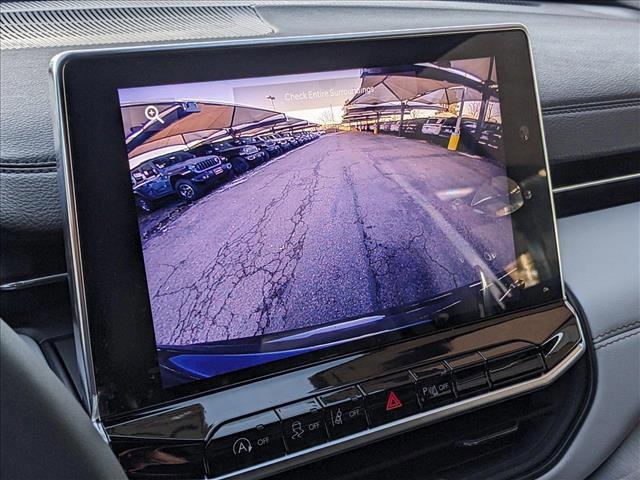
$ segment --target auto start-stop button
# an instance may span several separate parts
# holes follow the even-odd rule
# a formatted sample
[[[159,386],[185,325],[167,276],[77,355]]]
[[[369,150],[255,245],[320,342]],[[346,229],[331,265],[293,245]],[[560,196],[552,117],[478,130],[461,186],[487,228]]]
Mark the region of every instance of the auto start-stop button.
[[[269,411],[225,424],[216,431],[206,447],[206,455],[209,473],[215,476],[258,464],[285,454],[282,438],[282,431],[279,418],[273,411]]]

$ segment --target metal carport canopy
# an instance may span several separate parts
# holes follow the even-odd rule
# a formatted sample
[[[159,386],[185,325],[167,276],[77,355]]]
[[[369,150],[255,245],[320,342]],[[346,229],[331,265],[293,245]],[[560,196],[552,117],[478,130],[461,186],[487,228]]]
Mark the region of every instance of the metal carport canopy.
[[[130,170],[135,168],[148,160],[176,152],[188,150],[203,142],[195,138],[190,141],[183,135],[178,134],[154,140],[149,140],[128,153]],[[219,130],[215,132],[211,131],[207,132],[207,137],[208,141],[224,141],[232,138],[226,130]]]
[[[185,116],[167,125],[129,153],[130,160],[144,154],[147,159],[152,158],[152,152],[156,152],[158,156],[174,151],[185,150],[207,142],[224,140],[238,133],[248,130],[269,125],[274,125],[288,121],[284,113],[252,107],[229,104],[193,101],[197,106],[199,111],[189,113]],[[163,123],[158,120],[153,121]]]
[[[401,105],[397,102],[387,102],[389,103],[377,104],[355,104],[347,105],[344,109],[346,113],[343,117],[343,120],[350,120],[353,118],[366,116],[367,117],[372,117],[390,115],[397,115],[401,113]],[[406,108],[411,109],[441,110],[445,109],[441,105],[436,102],[432,103],[426,101],[424,102],[407,102]]]
[[[345,119],[349,121],[349,111],[359,105],[365,105],[364,110],[358,113],[362,115],[367,111],[375,111],[377,105],[396,105],[400,110],[400,134],[402,130],[405,110],[416,104],[432,105],[437,104],[446,106],[466,100],[479,100],[486,104],[491,97],[496,95],[496,85],[494,79],[493,59],[483,59],[448,62],[444,65],[424,64],[399,67],[366,68],[362,70],[361,84],[357,94],[344,105]],[[483,76],[484,80],[478,76]]]
[[[482,92],[486,85],[480,78],[464,72],[429,64],[408,66],[401,69],[379,68],[363,69],[359,92],[345,105],[362,104],[374,105],[395,102],[401,103],[415,100],[431,92],[456,87],[466,87]]]
[[[284,113],[253,107],[221,103],[195,102],[200,111],[191,113],[167,126],[153,136],[150,140],[156,140],[177,135],[182,135],[189,141],[196,139],[206,140],[206,136],[200,132],[214,132],[225,130],[230,134],[240,133],[243,131],[261,126],[271,125],[287,121],[287,117]]]
[[[263,126],[253,129],[246,130],[241,134],[244,136],[251,136],[279,132],[301,130],[307,128],[312,128],[320,126],[315,123],[302,119],[292,117],[288,117],[287,121],[268,126]]]
[[[158,125],[163,125],[153,119],[149,121],[145,112],[147,108],[151,106],[155,107],[158,113],[157,117],[166,122],[171,113],[178,112],[183,106],[185,102],[172,101],[156,101],[151,105],[148,103],[133,103],[121,105],[121,112],[127,145],[133,142],[136,138],[145,133],[149,130],[153,128],[152,134],[159,130]]]

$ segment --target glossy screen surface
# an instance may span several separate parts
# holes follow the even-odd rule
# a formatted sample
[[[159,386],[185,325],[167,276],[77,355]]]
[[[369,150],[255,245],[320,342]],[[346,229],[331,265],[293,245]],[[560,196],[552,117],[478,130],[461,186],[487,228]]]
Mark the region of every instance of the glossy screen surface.
[[[502,135],[499,80],[493,56],[433,63],[118,89],[133,192],[138,210],[138,222],[162,381],[165,388],[260,365],[453,316],[481,317],[503,311],[517,299],[519,290],[539,282],[525,255],[516,255],[511,215],[525,204],[527,193],[508,177]]]

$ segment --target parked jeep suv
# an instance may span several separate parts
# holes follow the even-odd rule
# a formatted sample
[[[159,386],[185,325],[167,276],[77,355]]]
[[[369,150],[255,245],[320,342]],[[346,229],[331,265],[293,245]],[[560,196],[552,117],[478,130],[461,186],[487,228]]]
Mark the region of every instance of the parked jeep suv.
[[[131,170],[131,176],[137,207],[148,213],[153,210],[157,200],[173,195],[177,195],[185,200],[192,201],[202,196],[205,192],[207,187],[225,180],[233,173],[231,164],[223,161],[219,156],[213,155],[199,157],[187,152],[179,152],[150,159]]]
[[[196,148],[192,152],[203,155],[217,155],[222,157],[232,165],[233,171],[237,174],[243,173],[267,160],[267,154],[254,145],[236,145],[231,141],[225,141],[211,144],[207,144]]]
[[[276,143],[280,147],[283,152],[286,152],[298,146],[293,142],[293,138],[289,136],[284,136],[278,133],[273,133],[268,135],[264,135],[256,138],[262,141],[271,141]]]
[[[281,154],[283,150],[275,141],[271,140],[261,140],[255,137],[248,137],[234,140],[233,143],[238,146],[246,146],[253,145],[257,147],[266,154],[265,161],[275,157]]]

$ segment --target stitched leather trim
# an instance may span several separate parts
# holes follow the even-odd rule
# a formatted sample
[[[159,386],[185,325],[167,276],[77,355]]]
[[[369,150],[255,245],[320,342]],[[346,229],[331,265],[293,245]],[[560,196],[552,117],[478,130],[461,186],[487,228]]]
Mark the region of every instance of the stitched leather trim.
[[[611,329],[602,332],[593,338],[596,343],[601,342],[613,336],[617,335],[626,331],[634,329],[636,326],[640,326],[640,319],[635,321],[627,324],[621,325]]]
[[[0,168],[28,168],[34,166],[55,166],[56,164],[55,159],[49,159],[45,161],[37,161],[39,160],[32,161],[23,161],[25,162],[17,161],[0,161]]]
[[[640,328],[636,331],[619,337],[607,343],[602,343],[595,346],[595,350],[599,350],[599,349],[607,347],[618,342],[639,334],[640,334]]]
[[[20,168],[7,168],[0,166],[0,174],[23,174],[48,173],[54,173],[57,171],[56,167],[42,166],[38,166],[34,165],[27,168],[22,167]]]
[[[542,108],[542,112],[550,115],[562,113],[568,113],[584,111],[599,110],[605,110],[617,108],[628,108],[634,106],[640,105],[640,98],[630,98],[626,99],[620,99],[605,101],[582,102],[574,104],[561,105],[544,107]]]

